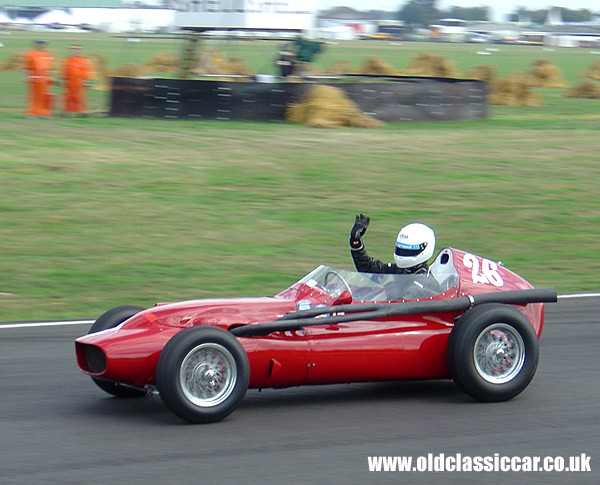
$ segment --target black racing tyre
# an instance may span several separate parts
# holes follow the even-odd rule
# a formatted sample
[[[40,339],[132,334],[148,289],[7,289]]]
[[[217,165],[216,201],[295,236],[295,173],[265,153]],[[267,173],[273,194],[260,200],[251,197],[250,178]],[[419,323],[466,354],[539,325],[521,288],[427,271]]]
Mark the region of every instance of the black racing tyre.
[[[449,337],[447,348],[447,363],[451,377],[462,391],[479,401],[493,402],[509,400],[523,391],[530,383],[536,371],[539,359],[539,344],[535,331],[527,318],[513,307],[500,304],[482,304],[471,309],[458,319]]]
[[[100,315],[91,326],[88,332],[90,334],[118,326],[126,320],[145,309],[141,307],[129,305],[125,305],[116,307],[109,310]]]
[[[232,334],[218,327],[202,326],[187,328],[178,333],[169,340],[161,353],[157,364],[156,379],[160,396],[167,408],[175,414],[191,423],[208,423],[220,421],[234,411],[243,399],[248,388],[250,372],[248,358],[242,346]]]
[[[111,328],[115,327],[145,309],[141,307],[128,305],[123,305],[107,311],[97,318],[90,328],[88,334],[94,333]],[[92,377],[95,384],[104,391],[114,396],[122,398],[130,398],[143,397],[149,394],[145,391],[125,386],[121,384],[113,382],[105,381]]]

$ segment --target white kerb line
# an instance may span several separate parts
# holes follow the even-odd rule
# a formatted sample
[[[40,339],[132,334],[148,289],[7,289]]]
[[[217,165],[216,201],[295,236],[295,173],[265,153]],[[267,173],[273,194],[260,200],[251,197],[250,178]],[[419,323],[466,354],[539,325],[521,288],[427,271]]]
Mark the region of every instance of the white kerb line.
[[[57,326],[80,325],[88,325],[92,324],[95,320],[75,320],[77,321],[47,322],[38,322],[22,323],[0,324],[0,330],[5,329],[23,328],[34,327],[52,327]]]

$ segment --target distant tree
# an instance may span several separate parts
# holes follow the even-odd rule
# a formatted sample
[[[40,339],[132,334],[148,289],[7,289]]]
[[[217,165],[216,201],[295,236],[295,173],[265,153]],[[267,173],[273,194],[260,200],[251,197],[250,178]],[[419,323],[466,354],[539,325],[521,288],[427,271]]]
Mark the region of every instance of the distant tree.
[[[440,18],[439,12],[435,5],[436,0],[410,0],[396,13],[396,18],[403,21],[408,24],[425,26],[433,23]]]
[[[583,22],[592,21],[593,15],[591,11],[587,9],[572,10],[564,8],[561,9],[562,17],[564,22]]]
[[[508,18],[509,21],[519,21],[519,19],[525,17],[529,18],[532,23],[540,24],[544,24],[547,18],[549,10],[545,9],[537,10],[529,10],[523,7],[519,7],[516,11],[510,14]],[[561,8],[561,14],[563,22],[584,22],[593,20],[594,15],[590,10],[586,9],[572,10],[564,8]]]
[[[512,13],[508,16],[508,20],[515,22],[520,21],[524,19],[529,19],[529,22],[537,24],[544,24],[546,20],[548,13],[548,9],[534,10],[529,10],[524,7],[518,7],[516,11]]]
[[[380,10],[375,9],[373,10],[366,10],[365,12],[369,18],[373,19],[374,20],[390,20],[395,18],[395,13],[390,11]]]
[[[416,2],[421,4],[432,10],[437,10],[436,3],[437,0],[415,0]]]
[[[473,8],[453,6],[448,9],[448,10],[440,12],[444,17],[460,19],[470,21],[487,21],[489,18],[489,11],[488,7],[471,7]]]

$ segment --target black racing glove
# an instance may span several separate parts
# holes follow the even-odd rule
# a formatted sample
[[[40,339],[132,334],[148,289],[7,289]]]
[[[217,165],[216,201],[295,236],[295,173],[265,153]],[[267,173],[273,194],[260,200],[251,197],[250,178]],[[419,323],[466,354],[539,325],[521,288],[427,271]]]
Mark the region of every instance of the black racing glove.
[[[350,246],[353,248],[358,248],[362,245],[361,238],[365,233],[369,225],[370,219],[369,217],[363,214],[357,214],[355,218],[355,222],[351,230],[350,235]]]

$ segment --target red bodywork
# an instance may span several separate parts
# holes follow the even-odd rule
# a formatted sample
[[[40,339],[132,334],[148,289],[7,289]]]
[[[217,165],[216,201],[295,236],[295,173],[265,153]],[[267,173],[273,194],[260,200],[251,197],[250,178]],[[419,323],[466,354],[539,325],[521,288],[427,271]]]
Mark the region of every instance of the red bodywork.
[[[285,387],[298,385],[409,379],[450,378],[446,362],[446,344],[456,316],[463,312],[449,312],[381,318],[377,320],[307,326],[301,330],[276,332],[260,337],[237,337],[248,356],[250,367],[250,388]],[[76,342],[77,363],[84,373],[100,379],[141,387],[154,385],[157,361],[164,346],[177,332],[193,325],[210,325],[228,329],[241,325],[272,321],[298,309],[300,303],[309,301],[311,306],[335,304],[330,295],[302,280],[275,297],[198,300],[159,305],[139,313],[115,328],[81,337]],[[445,257],[453,267],[454,274],[458,275],[457,283],[442,293],[427,298],[431,300],[450,300],[464,295],[533,288],[530,284],[509,270],[492,262],[455,249],[446,248],[437,256],[436,262]],[[543,323],[543,304],[536,303],[516,306],[530,321],[539,339]],[[92,362],[101,360],[101,372],[92,372],[98,366]]]

